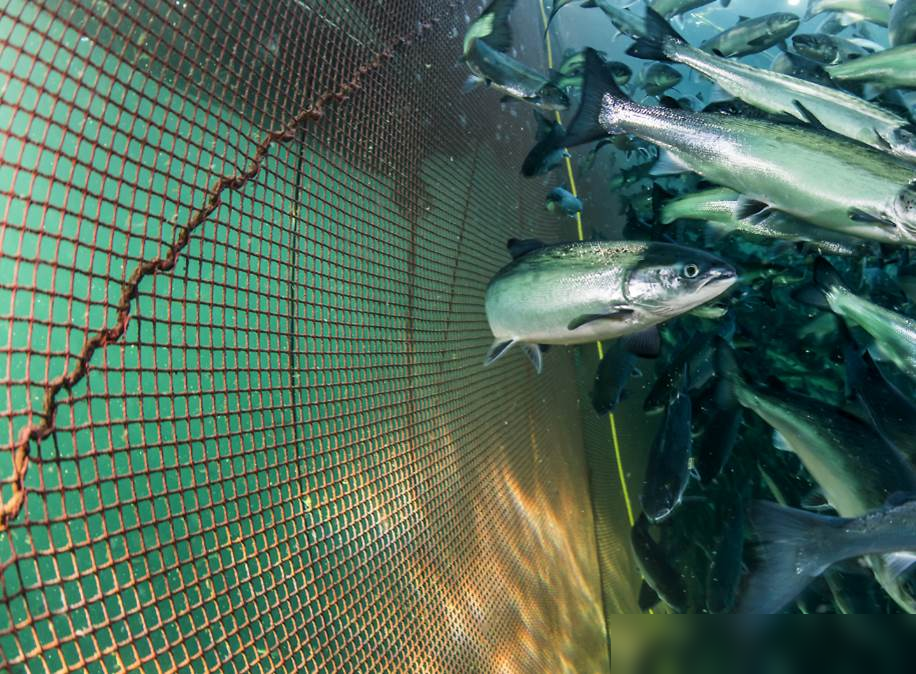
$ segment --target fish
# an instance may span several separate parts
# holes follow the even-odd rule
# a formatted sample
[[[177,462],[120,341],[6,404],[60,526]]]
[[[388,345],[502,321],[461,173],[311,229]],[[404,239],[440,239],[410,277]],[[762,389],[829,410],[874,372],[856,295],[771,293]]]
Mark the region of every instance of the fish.
[[[833,507],[842,517],[857,517],[882,506],[891,495],[897,493],[916,493],[916,473],[895,448],[888,443],[866,423],[828,404],[786,390],[772,391],[748,383],[739,369],[730,346],[721,343],[717,351],[716,370],[728,383],[735,398],[742,406],[756,414],[780,434],[794,454],[798,457]],[[894,573],[894,561],[876,557],[868,559],[877,580],[893,599],[907,612],[916,612],[916,602],[899,573]]]
[[[715,614],[730,612],[736,601],[742,576],[745,526],[745,513],[744,502],[740,494],[733,493],[719,515],[722,526],[718,542],[712,552],[711,561],[707,577],[706,605],[709,612]]]
[[[565,7],[571,5],[578,0],[553,0],[551,12],[546,23],[545,30],[545,35],[559,11]]]
[[[657,373],[655,382],[644,399],[643,409],[648,415],[664,411],[679,388],[683,385],[688,392],[702,388],[713,375],[713,347],[712,335],[697,331],[682,347],[668,365]]]
[[[849,342],[844,352],[847,386],[849,391],[862,406],[875,430],[891,445],[897,448],[909,461],[911,465],[916,466],[916,404],[883,376],[868,352],[861,353]]]
[[[880,45],[863,46],[862,41],[843,38],[839,36],[816,33],[814,34],[802,34],[792,37],[793,47],[800,56],[824,65],[831,65],[845,63],[876,52],[880,50]]]
[[[483,363],[490,366],[516,344],[523,347],[539,373],[542,367],[540,344],[581,344],[641,333],[717,297],[734,285],[737,275],[733,267],[716,256],[698,250],[662,243],[602,241],[568,243],[543,246],[511,247],[514,259],[490,280],[485,293],[485,311],[494,340]]]
[[[679,219],[699,220],[729,224],[734,222],[736,205],[741,195],[737,192],[728,188],[716,187],[687,194],[668,200],[660,207],[660,221],[664,224],[669,224]]]
[[[573,217],[582,210],[582,201],[563,187],[554,187],[548,194],[546,200],[547,210],[552,211],[558,209],[567,216]]]
[[[832,79],[842,82],[867,82],[889,88],[898,88],[916,89],[916,44],[906,44],[837,65],[828,66],[824,68]]]
[[[794,293],[794,298],[802,302],[829,309],[842,318],[849,324],[859,326],[874,339],[871,348],[882,357],[891,362],[912,380],[916,382],[916,320],[883,307],[851,290],[833,266],[824,257],[818,257],[814,265],[814,284],[800,288]]]
[[[643,17],[627,8],[618,7],[614,0],[588,0],[579,6],[586,8],[600,8],[620,34],[635,39],[645,35],[645,22]]]
[[[904,162],[850,140],[798,126],[718,114],[698,113],[639,105],[630,100],[610,78],[592,78],[598,91],[585,89],[570,134],[596,137],[599,128],[610,134],[631,134],[652,142],[665,150],[667,163],[698,173],[710,182],[739,191],[743,196],[738,218],[761,213],[769,208],[780,210],[817,225],[849,235],[897,244],[916,241],[916,188],[912,183],[914,170]]]
[[[833,11],[826,14],[826,18],[818,30],[819,33],[826,34],[837,34],[843,31],[847,28],[862,21],[862,16],[853,13]]]
[[[653,539],[649,531],[650,523],[646,515],[641,513],[631,529],[630,537],[636,563],[645,582],[654,590],[661,599],[677,613],[685,613],[688,607],[687,589],[681,575],[669,562],[667,553],[660,544]]]
[[[548,119],[534,111],[535,124],[537,129],[536,136],[536,143],[532,151],[526,156],[521,169],[522,176],[531,177],[547,174],[559,166],[571,154],[562,146],[567,132],[560,122]]]
[[[821,64],[798,54],[794,54],[790,52],[781,52],[772,62],[771,69],[775,72],[812,82],[831,88],[836,87]]]
[[[594,379],[591,399],[594,410],[599,414],[606,414],[614,411],[624,397],[626,386],[636,369],[636,356],[622,344],[622,340],[617,340],[608,345],[600,362]]]
[[[810,243],[825,254],[853,256],[869,252],[869,245],[863,240],[853,236],[845,236],[835,231],[816,226],[775,209],[769,209],[741,218],[737,215],[743,196],[727,188],[712,188],[697,193],[689,194],[667,202],[660,208],[660,221],[664,224],[669,224],[677,219],[703,220],[720,237],[733,233],[798,242]]]
[[[808,7],[805,17],[805,21],[825,12],[846,12],[859,16],[864,20],[886,27],[890,17],[890,8],[895,0],[809,0]]]
[[[653,63],[644,68],[640,74],[640,81],[647,94],[654,96],[658,96],[671,88],[676,86],[681,82],[682,76],[679,72],[667,64],[661,63]]]
[[[710,54],[691,46],[660,16],[647,9],[647,24],[652,37],[637,40],[627,53],[642,58],[673,61],[686,65],[708,77],[727,92],[771,114],[787,116],[815,127],[828,130],[908,161],[916,161],[916,136],[908,129],[910,121],[853,95],[810,82]]]
[[[560,74],[553,80],[554,84],[562,89],[582,89],[584,78],[584,68],[581,67],[566,74]],[[629,66],[624,63],[617,61],[610,61],[604,60],[604,64],[606,69],[612,76],[619,86],[624,86],[629,82],[632,76],[632,71]]]
[[[691,421],[692,417],[692,403],[686,391],[686,377],[683,377],[680,391],[676,391],[666,408],[665,416],[649,451],[645,475],[639,496],[642,509],[647,518],[654,523],[661,522],[671,515],[681,502],[689,480],[689,467],[692,445]]]
[[[798,595],[812,581],[833,565],[844,560],[864,556],[916,550],[916,502],[911,494],[902,494],[890,500],[887,506],[875,509],[854,517],[838,517],[813,513],[765,501],[756,501],[751,510],[751,524],[757,539],[755,550],[757,564],[746,578],[737,609],[741,613],[769,614],[778,612]]]
[[[683,14],[712,3],[715,0],[650,0],[649,5],[653,10],[666,18],[671,18],[678,15]],[[727,7],[730,5],[730,0],[720,0],[721,7]]]
[[[621,87],[626,85],[632,79],[632,70],[627,64],[617,61],[606,61],[605,66],[608,72],[610,72],[615,82]]]
[[[694,450],[694,469],[702,485],[707,485],[713,482],[722,472],[728,462],[739,436],[743,419],[743,408],[735,402],[724,400],[728,394],[723,393],[724,386],[719,385],[712,387],[707,396],[708,405],[712,410],[711,415]]]
[[[560,75],[568,75],[576,73],[580,73],[584,70],[585,60],[585,52],[581,50],[577,51],[572,51],[569,55],[565,57],[563,61],[557,70]]]
[[[477,20],[471,23],[464,38],[462,59],[473,74],[464,88],[467,92],[477,84],[483,83],[511,98],[527,102],[542,110],[553,111],[566,110],[569,106],[568,96],[545,76],[505,53],[511,48],[512,36],[508,18],[516,0],[493,0]]]
[[[889,15],[888,34],[891,47],[898,47],[916,42],[916,0],[895,0]]]
[[[617,190],[649,178],[652,176],[652,169],[655,164],[655,159],[625,168],[619,171],[609,182],[609,187],[613,190]]]
[[[801,20],[797,15],[785,12],[777,12],[754,18],[741,17],[735,26],[722,32],[701,44],[700,48],[722,57],[738,57],[758,53],[782,43],[798,29]]]

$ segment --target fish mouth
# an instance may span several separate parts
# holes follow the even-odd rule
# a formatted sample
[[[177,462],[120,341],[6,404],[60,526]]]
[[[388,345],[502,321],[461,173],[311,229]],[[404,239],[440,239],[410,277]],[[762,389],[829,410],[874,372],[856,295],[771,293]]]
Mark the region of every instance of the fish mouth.
[[[727,283],[729,286],[737,280],[737,271],[732,268],[716,268],[710,270],[704,279],[702,287],[705,287],[712,284],[720,284]]]

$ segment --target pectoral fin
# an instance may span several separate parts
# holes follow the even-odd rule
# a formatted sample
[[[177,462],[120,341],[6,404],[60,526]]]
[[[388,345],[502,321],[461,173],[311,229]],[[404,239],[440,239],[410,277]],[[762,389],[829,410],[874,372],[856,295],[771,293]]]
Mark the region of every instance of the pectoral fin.
[[[515,344],[517,340],[504,340],[496,339],[493,343],[487,353],[484,362],[485,367],[490,365],[501,357]]]
[[[606,313],[596,314],[588,314],[582,315],[572,320],[567,326],[568,330],[572,331],[587,324],[598,321],[607,320],[622,320],[630,316],[635,312],[630,308],[620,307]]]
[[[535,344],[524,344],[523,347],[524,352],[531,362],[537,374],[541,374],[543,367],[543,362],[542,351],[539,345]]]
[[[848,218],[855,222],[880,225],[889,229],[896,230],[896,223],[891,221],[865,212],[857,208],[850,208],[847,213]]]

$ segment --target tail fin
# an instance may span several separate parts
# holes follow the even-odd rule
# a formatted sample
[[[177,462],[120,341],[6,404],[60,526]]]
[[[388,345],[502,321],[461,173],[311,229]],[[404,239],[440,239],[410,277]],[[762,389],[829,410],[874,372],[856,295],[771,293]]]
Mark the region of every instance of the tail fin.
[[[551,24],[553,20],[559,11],[564,7],[570,4],[574,0],[553,0],[551,12],[546,22],[544,34],[546,35],[549,30]]]
[[[847,286],[835,268],[824,257],[817,257],[814,266],[814,279],[813,283],[802,286],[794,290],[791,295],[795,301],[824,309],[831,308],[827,299],[827,294],[834,289],[848,290]]]
[[[670,224],[670,220],[665,223],[663,216],[663,206],[669,201],[673,199],[675,195],[662,187],[657,182],[653,184],[651,198],[654,225],[658,226],[664,224]]]
[[[611,73],[595,50],[588,47],[585,51],[585,68],[581,101],[576,114],[568,126],[564,142],[566,147],[571,147],[600,139],[613,132],[604,128],[599,121],[602,111],[604,95],[608,94],[613,100],[629,100],[627,96],[618,86]]]
[[[670,40],[678,44],[687,44],[686,40],[675,30],[661,14],[649,7],[646,11],[646,20],[647,36],[637,39],[626,52],[630,56],[643,59],[657,61],[671,61],[665,50],[665,43]]]
[[[818,257],[815,262],[814,267],[814,281],[817,286],[825,292],[834,288],[848,290],[847,285],[832,264],[822,257]]]
[[[513,37],[509,20],[509,16],[517,0],[493,0],[473,24],[487,25],[487,21],[483,18],[488,15],[492,17],[489,22],[490,29],[487,34],[476,36],[482,39],[491,47],[500,52],[508,52],[512,45]]]
[[[795,597],[834,560],[829,553],[833,546],[825,545],[824,534],[833,528],[841,528],[849,523],[847,519],[814,514],[768,502],[762,501],[754,504],[751,513],[751,520],[758,540],[755,552],[756,561],[746,579],[736,610],[740,613],[769,614],[778,612]]]

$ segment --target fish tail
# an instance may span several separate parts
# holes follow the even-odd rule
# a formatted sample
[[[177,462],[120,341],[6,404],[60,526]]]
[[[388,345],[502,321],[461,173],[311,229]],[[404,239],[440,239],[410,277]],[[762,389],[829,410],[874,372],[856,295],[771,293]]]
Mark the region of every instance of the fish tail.
[[[837,291],[848,291],[848,288],[835,268],[824,257],[818,257],[814,266],[814,282],[795,289],[791,295],[794,300],[800,303],[824,309],[831,309],[827,296]]]
[[[648,60],[668,62],[672,61],[672,55],[671,46],[687,44],[685,38],[679,34],[663,16],[650,7],[646,11],[646,19],[647,35],[636,40],[626,52],[630,56]]]
[[[575,116],[569,125],[564,141],[566,148],[598,140],[610,133],[621,133],[615,129],[609,128],[605,120],[605,98],[608,97],[613,101],[629,102],[629,98],[620,88],[614,79],[610,69],[605,64],[595,50],[588,48],[585,52],[585,65],[583,87],[580,104]]]
[[[819,256],[816,260],[814,266],[814,281],[818,287],[826,293],[835,289],[848,290],[847,286],[838,272],[829,261],[824,258]]]
[[[736,610],[740,613],[769,614],[778,612],[795,597],[833,562],[843,557],[838,553],[840,538],[833,534],[849,523],[848,519],[820,515],[759,500],[751,508],[751,520],[757,539],[753,557],[755,561],[745,579]]]

